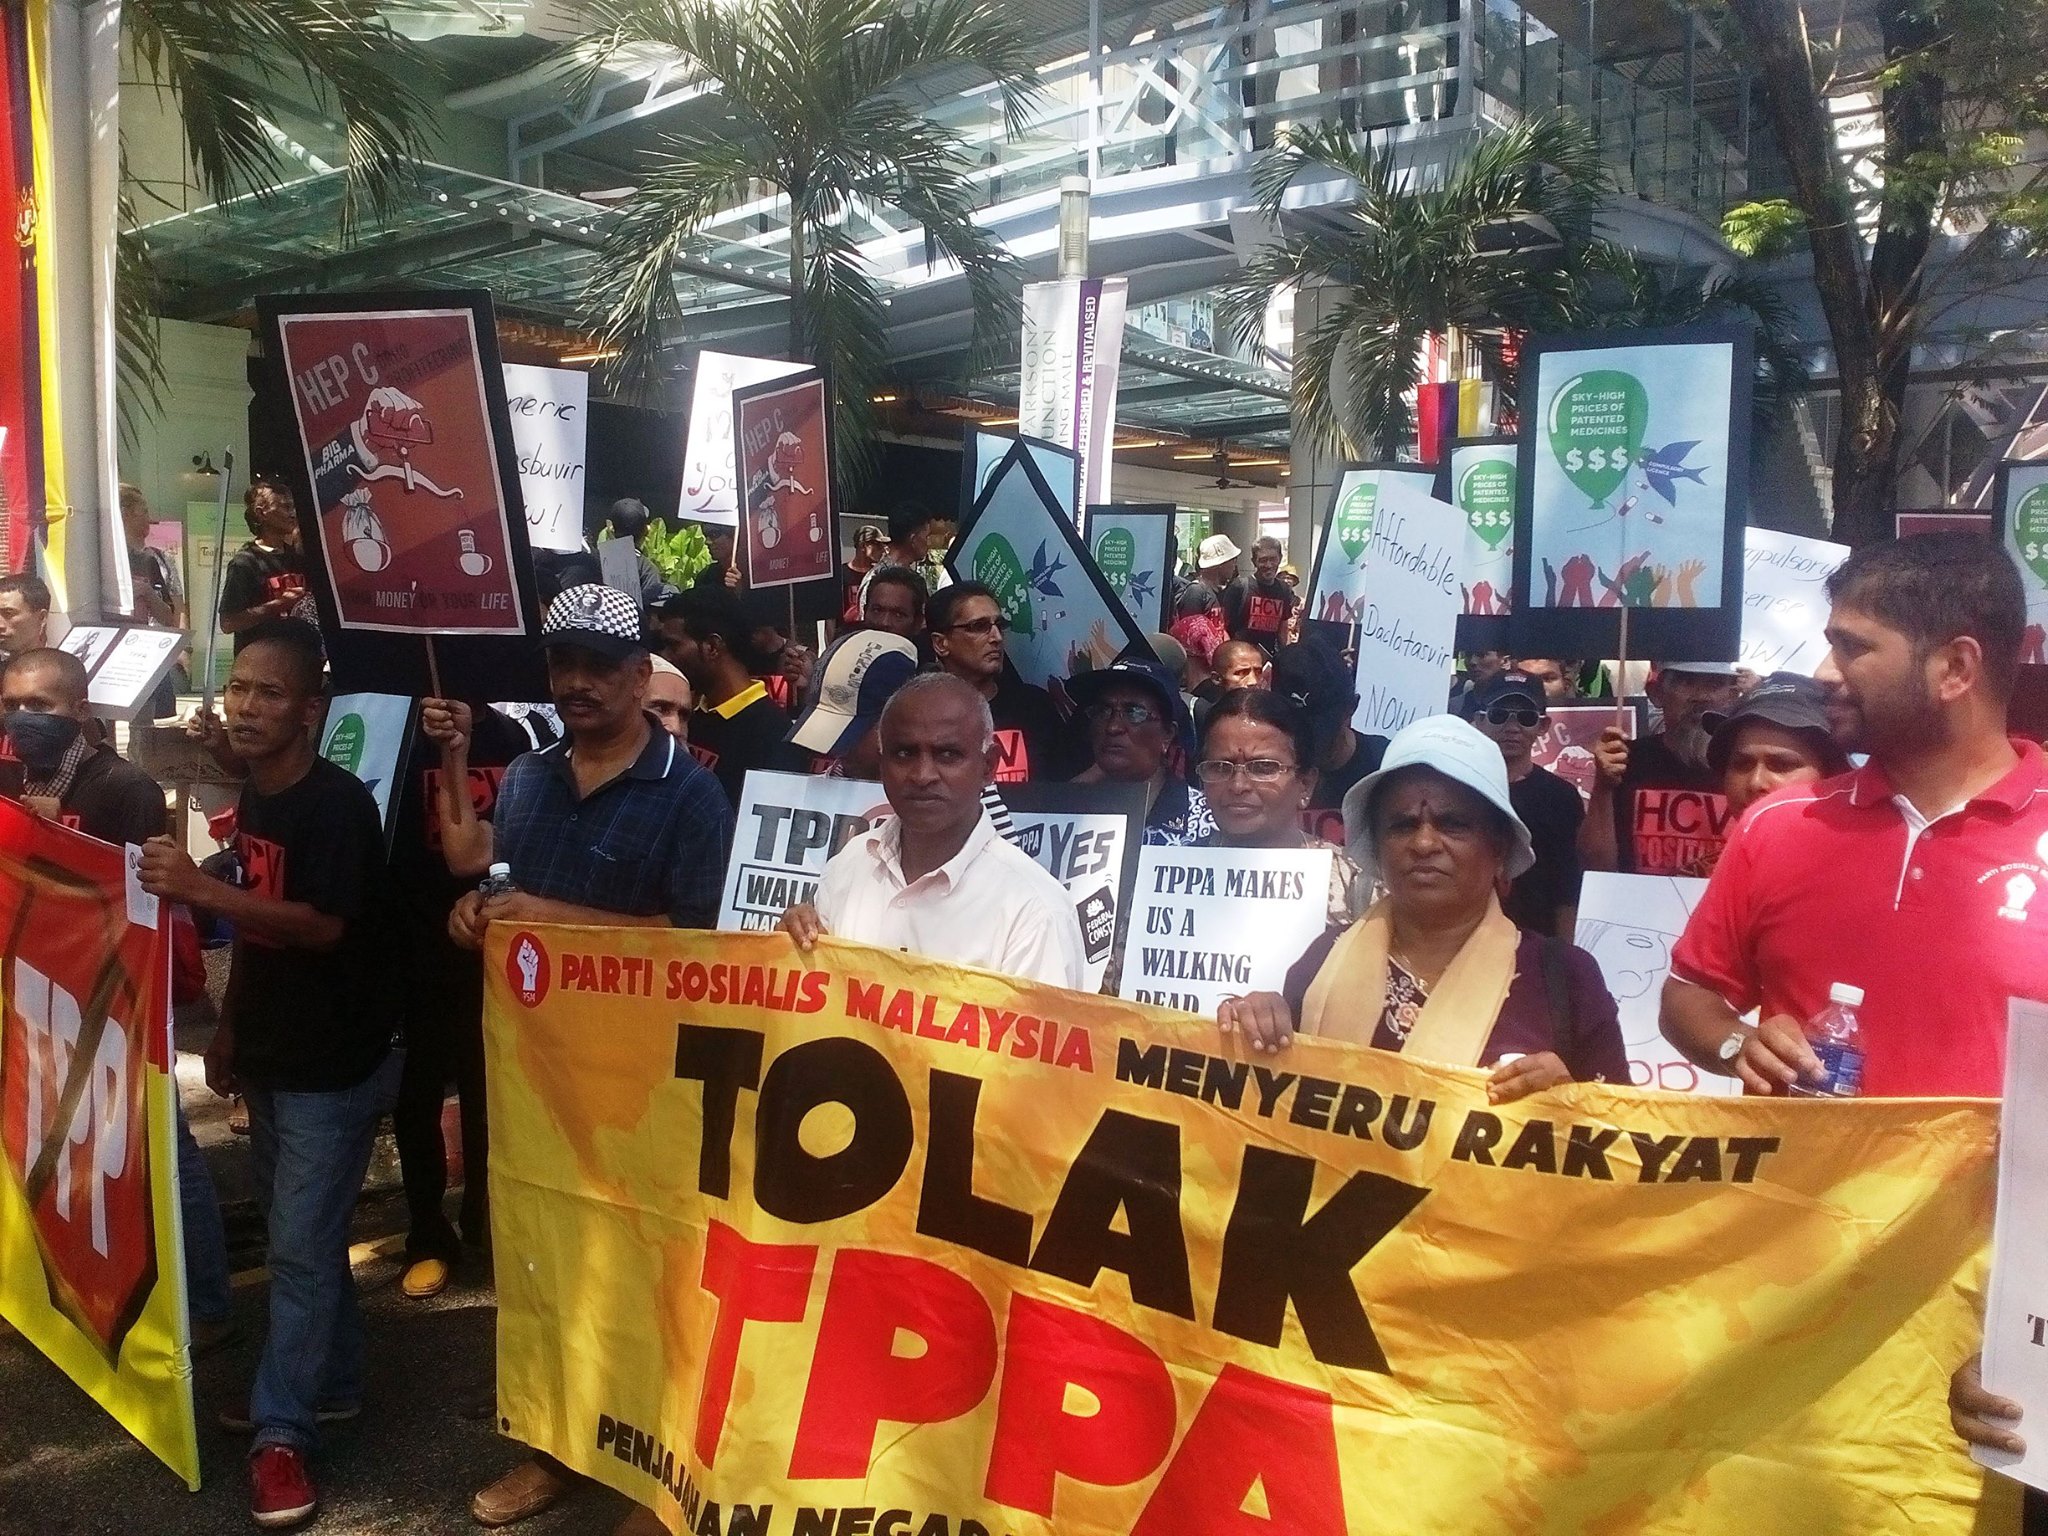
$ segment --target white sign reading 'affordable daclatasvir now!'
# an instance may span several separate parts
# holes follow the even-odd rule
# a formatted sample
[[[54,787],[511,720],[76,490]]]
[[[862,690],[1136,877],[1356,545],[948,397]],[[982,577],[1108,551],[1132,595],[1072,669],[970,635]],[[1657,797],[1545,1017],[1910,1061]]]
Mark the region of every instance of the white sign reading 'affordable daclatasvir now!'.
[[[1156,1004],[1207,1017],[1226,999],[1255,991],[1280,991],[1289,969],[1327,926],[1332,849],[1263,849],[1144,847],[1141,852],[1130,927],[1123,958],[1119,994],[1127,1000]]]
[[[1359,699],[1351,723],[1363,733],[1390,736],[1417,719],[1445,711],[1453,672],[1456,625],[1462,604],[1459,563],[1466,535],[1466,519],[1448,504],[1433,497],[1412,477],[1388,474],[1379,484],[1371,531],[1361,565],[1364,575],[1364,606],[1359,619],[1356,674]]]

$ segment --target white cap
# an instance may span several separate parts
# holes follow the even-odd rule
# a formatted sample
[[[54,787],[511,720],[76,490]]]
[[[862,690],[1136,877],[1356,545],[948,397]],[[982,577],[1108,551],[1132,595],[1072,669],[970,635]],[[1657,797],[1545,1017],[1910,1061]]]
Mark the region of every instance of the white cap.
[[[488,873],[489,877],[495,879],[502,878],[509,879],[511,875],[511,869],[508,862],[495,862],[489,865]]]
[[[1833,983],[1830,988],[1829,996],[1831,1002],[1851,1007],[1859,1006],[1864,1002],[1865,994],[1863,989],[1846,983]]]
[[[1239,558],[1242,552],[1226,534],[1216,534],[1204,539],[1198,547],[1197,567],[1204,570],[1221,566]]]
[[[1464,719],[1446,714],[1417,719],[1391,739],[1379,770],[1363,778],[1345,794],[1342,805],[1347,849],[1369,878],[1378,878],[1379,868],[1368,811],[1373,790],[1384,778],[1405,768],[1426,767],[1471,790],[1501,812],[1509,824],[1513,841],[1505,861],[1505,872],[1511,879],[1527,871],[1535,862],[1530,833],[1513,808],[1503,755],[1497,744]]]
[[[917,670],[917,648],[907,639],[879,630],[857,630],[840,638],[826,651],[818,667],[816,694],[785,739],[811,752],[836,757],[849,752],[865,732],[877,723],[884,704]]]

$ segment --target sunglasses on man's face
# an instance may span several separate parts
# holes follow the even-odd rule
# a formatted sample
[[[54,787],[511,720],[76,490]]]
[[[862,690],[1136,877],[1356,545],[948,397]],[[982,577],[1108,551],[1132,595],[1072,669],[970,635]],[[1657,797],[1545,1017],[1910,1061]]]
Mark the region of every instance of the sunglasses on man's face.
[[[1009,622],[1005,617],[997,615],[945,626],[945,632],[964,632],[978,638],[984,638],[993,633],[998,634],[1006,632],[1009,627]]]
[[[1512,724],[1533,729],[1544,719],[1543,712],[1525,705],[1519,706],[1502,703],[1490,707],[1485,714],[1488,721],[1497,727]]]

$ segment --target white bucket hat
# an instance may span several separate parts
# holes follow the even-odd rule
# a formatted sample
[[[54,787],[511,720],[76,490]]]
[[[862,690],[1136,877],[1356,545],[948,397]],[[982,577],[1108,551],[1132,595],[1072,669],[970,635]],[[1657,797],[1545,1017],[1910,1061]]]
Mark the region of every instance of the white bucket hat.
[[[1393,736],[1379,769],[1363,778],[1345,794],[1342,804],[1347,850],[1369,878],[1377,880],[1380,874],[1369,814],[1370,801],[1376,786],[1390,775],[1409,767],[1426,767],[1475,792],[1507,818],[1512,838],[1504,870],[1511,879],[1527,871],[1535,861],[1530,834],[1512,806],[1504,758],[1498,745],[1465,720],[1446,714],[1418,719]]]
[[[1198,547],[1197,564],[1198,569],[1205,570],[1221,566],[1239,558],[1242,552],[1226,534],[1215,534],[1203,540]]]

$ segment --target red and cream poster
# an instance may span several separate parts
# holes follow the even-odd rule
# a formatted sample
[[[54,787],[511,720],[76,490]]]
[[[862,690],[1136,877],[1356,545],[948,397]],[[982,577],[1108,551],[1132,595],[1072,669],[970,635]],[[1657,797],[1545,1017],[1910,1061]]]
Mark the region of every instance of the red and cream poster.
[[[475,309],[459,307],[278,314],[281,352],[318,516],[321,549],[341,627],[423,634],[510,635],[526,630],[513,556],[506,491],[492,428]]]
[[[774,381],[734,391],[735,434],[746,583],[752,589],[834,578],[837,568],[837,542],[833,516],[825,389],[822,378],[813,372],[795,379]]]

